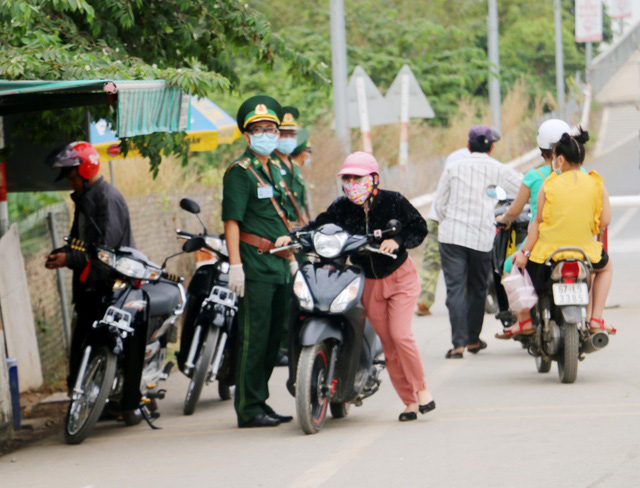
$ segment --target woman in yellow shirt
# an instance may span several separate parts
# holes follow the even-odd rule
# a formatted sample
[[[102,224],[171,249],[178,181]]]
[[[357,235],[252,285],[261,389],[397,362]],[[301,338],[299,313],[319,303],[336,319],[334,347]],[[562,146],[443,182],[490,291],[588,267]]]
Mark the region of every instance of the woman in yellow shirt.
[[[596,241],[594,237],[610,224],[611,216],[609,197],[602,178],[595,172],[585,173],[580,170],[585,157],[584,145],[589,139],[588,132],[580,129],[578,135],[572,136],[567,133],[554,145],[552,166],[555,172],[545,182],[538,196],[537,213],[523,249],[514,255],[514,265],[520,268],[526,268],[539,295],[550,276],[550,267],[544,265],[547,258],[560,247],[580,247],[585,251],[594,268],[593,294],[590,306],[590,328],[592,332],[603,330],[615,335],[616,329],[605,324],[602,317],[606,301],[612,282],[613,268],[608,256],[601,243]],[[534,329],[528,313],[519,323],[506,330],[509,335],[518,334],[531,335]],[[570,252],[557,255],[558,259],[583,257]]]

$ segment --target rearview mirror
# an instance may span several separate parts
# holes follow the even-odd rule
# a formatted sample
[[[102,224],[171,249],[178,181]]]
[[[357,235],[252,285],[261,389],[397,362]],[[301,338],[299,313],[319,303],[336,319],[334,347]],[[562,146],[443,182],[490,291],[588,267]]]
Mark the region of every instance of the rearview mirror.
[[[395,219],[392,219],[387,223],[386,228],[386,234],[389,236],[393,236],[398,235],[401,231],[402,230],[402,226],[401,222]]]
[[[192,237],[184,243],[182,249],[184,252],[191,253],[201,249],[206,245],[204,237]]]
[[[494,185],[488,185],[486,189],[486,195],[493,199],[495,199],[499,201],[503,201],[507,199],[507,193],[502,187]]]
[[[180,201],[180,207],[184,210],[190,213],[195,214],[196,214],[200,213],[200,207],[197,202],[194,201],[188,198],[182,198]]]

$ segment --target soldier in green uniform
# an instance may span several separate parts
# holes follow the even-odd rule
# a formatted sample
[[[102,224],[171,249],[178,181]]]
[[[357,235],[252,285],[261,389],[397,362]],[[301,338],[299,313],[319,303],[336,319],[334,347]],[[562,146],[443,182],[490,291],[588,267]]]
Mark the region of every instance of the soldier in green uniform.
[[[280,138],[273,155],[281,162],[282,170],[282,175],[285,182],[288,193],[288,199],[287,206],[290,212],[295,215],[295,225],[304,225],[310,221],[307,203],[307,197],[306,184],[300,168],[291,156],[299,145],[297,136],[298,132],[298,125],[299,111],[296,107],[288,106],[283,108],[283,119],[280,128]]]
[[[269,396],[268,383],[276,361],[284,325],[288,322],[292,263],[289,256],[269,254],[278,236],[289,233],[289,216],[284,205],[287,197],[278,161],[270,156],[276,147],[283,110],[275,99],[261,94],[246,100],[238,110],[237,123],[248,145],[244,154],[229,167],[224,177],[222,213],[230,263],[229,286],[239,297],[235,406],[239,427],[267,427],[290,421],[293,417],[276,414],[266,403]]]

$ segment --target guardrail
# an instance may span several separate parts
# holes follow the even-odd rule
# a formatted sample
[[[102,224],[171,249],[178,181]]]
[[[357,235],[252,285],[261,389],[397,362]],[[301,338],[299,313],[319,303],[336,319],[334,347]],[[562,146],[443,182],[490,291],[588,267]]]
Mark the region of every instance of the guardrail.
[[[610,196],[610,204],[612,208],[629,208],[640,207],[640,195],[632,195],[630,196]]]

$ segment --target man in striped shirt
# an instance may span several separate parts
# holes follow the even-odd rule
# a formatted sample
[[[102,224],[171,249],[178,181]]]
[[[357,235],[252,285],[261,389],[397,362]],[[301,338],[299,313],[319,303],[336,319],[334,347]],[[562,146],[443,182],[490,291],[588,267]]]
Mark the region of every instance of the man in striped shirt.
[[[508,194],[517,194],[522,175],[489,156],[495,141],[490,127],[483,126],[473,126],[468,133],[468,147],[471,154],[446,167],[439,183],[434,205],[439,220],[438,239],[447,292],[446,304],[450,315],[453,348],[447,352],[446,358],[462,358],[465,347],[472,354],[486,348],[486,343],[480,339],[484,315],[484,309],[491,263],[491,251],[495,234],[494,202],[486,194],[487,185],[502,186]]]

